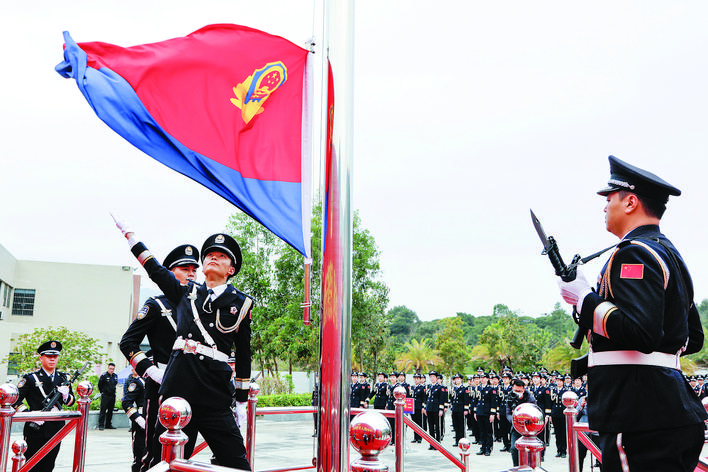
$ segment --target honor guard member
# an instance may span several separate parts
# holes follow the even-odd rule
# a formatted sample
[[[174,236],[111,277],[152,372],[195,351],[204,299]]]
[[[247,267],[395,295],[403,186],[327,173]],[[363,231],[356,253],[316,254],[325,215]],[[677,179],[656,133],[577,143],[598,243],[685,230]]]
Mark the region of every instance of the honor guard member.
[[[362,387],[358,380],[358,374],[356,371],[352,371],[350,378],[350,408],[361,408],[361,397]],[[351,414],[352,417],[356,415],[353,411]]]
[[[493,445],[492,424],[496,416],[498,405],[498,394],[497,389],[489,385],[489,378],[488,374],[484,373],[481,378],[481,384],[478,393],[478,398],[474,412],[480,431],[481,450],[476,454],[488,456],[492,454]]]
[[[132,447],[134,460],[131,466],[131,472],[137,472],[141,469],[142,459],[145,455],[146,450],[145,431],[146,422],[144,417],[141,413],[144,404],[145,396],[145,381],[139,376],[133,367],[131,375],[125,380],[124,387],[123,397],[121,401],[123,409],[131,423],[131,431]]]
[[[499,397],[499,406],[497,410],[497,416],[499,420],[501,438],[504,447],[499,451],[504,452],[508,452],[510,449],[510,434],[511,426],[505,414],[505,410],[506,404],[512,392],[512,388],[511,381],[513,377],[511,371],[504,369],[502,376],[502,384],[498,387]]]
[[[70,385],[62,386],[69,378],[68,374],[56,370],[59,355],[62,349],[61,342],[52,340],[44,343],[38,347],[37,352],[40,356],[41,368],[34,372],[25,374],[17,384],[19,395],[17,400],[13,405],[17,412],[28,411],[41,411],[43,407],[43,401],[52,394],[55,389],[61,393],[62,397],[52,411],[59,411],[64,406],[71,406],[76,402]],[[23,435],[27,445],[25,456],[28,460],[64,426],[64,421],[37,421],[33,422],[24,422]],[[32,470],[43,472],[49,472],[53,470],[61,443],[59,443],[46,454]],[[23,400],[27,400],[28,408],[23,404]]]
[[[456,447],[460,439],[465,438],[465,418],[469,413],[469,406],[470,402],[468,393],[467,386],[462,384],[462,375],[458,373],[452,376],[453,386],[450,393],[450,404],[453,428],[455,432],[455,439],[453,447]]]
[[[467,417],[468,429],[470,429],[474,438],[473,444],[481,444],[480,441],[479,425],[474,415],[474,410],[478,400],[479,387],[480,383],[480,378],[478,374],[474,374],[473,376],[468,376],[468,393],[470,397],[470,413]],[[470,377],[472,377],[470,382]]]
[[[383,372],[379,372],[377,375],[377,380],[371,393],[369,397],[373,396],[375,409],[386,409],[386,407],[388,396],[388,384],[386,381],[386,374]]]
[[[498,374],[491,370],[490,375],[490,385],[495,388],[499,397],[497,403],[498,407],[496,416],[492,424],[493,426],[493,437],[495,442],[502,442],[502,437],[500,423],[500,411],[502,403],[503,398],[502,397],[503,395],[500,388],[500,378]]]
[[[177,323],[177,336],[159,392],[163,399],[177,395],[188,401],[193,413],[191,421],[183,430],[189,438],[184,450],[184,457],[191,457],[198,432],[206,441],[221,466],[250,470],[242,435],[231,408],[232,398],[236,398],[238,422],[242,428],[246,426],[246,410],[251,372],[250,323],[253,300],[227,283],[240,270],[242,259],[239,245],[230,235],[218,233],[207,238],[201,249],[201,259],[205,281],[203,285],[190,281],[183,286],[172,272],[157,262],[145,245],[134,238],[134,233],[121,221],[115,222],[129,242],[132,252],[167,298],[175,304],[175,315]],[[235,375],[227,361],[232,348],[235,352]],[[165,429],[158,423],[158,435]]]
[[[696,394],[698,397],[700,394],[700,388],[697,383],[697,379],[696,376],[690,376],[689,379],[689,384]]]
[[[406,382],[406,378],[407,376],[405,372],[399,372],[397,377],[398,385],[406,389],[406,397],[411,397],[411,385]]]
[[[116,429],[112,424],[112,418],[116,397],[116,389],[118,381],[117,374],[115,374],[115,364],[110,362],[107,367],[107,371],[100,376],[98,383],[98,389],[101,395],[100,400],[100,409],[98,419],[98,430],[109,429]]]
[[[143,413],[145,420],[145,453],[141,470],[145,472],[161,458],[153,463],[153,450],[159,446],[159,439],[155,435],[159,406],[159,389],[176,337],[176,323],[174,313],[174,304],[163,295],[148,298],[120,341],[119,346],[123,354],[138,374],[145,379],[145,401],[143,407]],[[194,245],[185,244],[177,247],[170,252],[163,261],[163,266],[172,272],[182,285],[186,285],[188,281],[196,281],[197,270],[199,266],[199,251]],[[140,345],[146,336],[152,352],[152,357],[147,356],[141,349]]]
[[[371,385],[367,381],[368,375],[363,372],[359,372],[359,383],[361,387],[360,394],[360,408],[368,408],[369,404],[368,402],[371,392]]]
[[[444,408],[443,415],[439,417],[440,423],[439,427],[440,433],[440,439],[441,443],[444,439],[445,433],[445,422],[446,416],[445,414],[448,410],[450,406],[449,389],[445,385],[445,394]],[[437,380],[438,383],[444,386],[444,374],[440,373],[439,372]]]
[[[550,421],[551,409],[550,389],[548,387],[541,384],[541,376],[540,372],[532,372],[532,383],[528,388],[534,395],[538,406],[544,414],[544,427],[537,437],[546,445],[548,441],[547,434],[547,427]],[[542,461],[545,457],[545,447],[541,452]]]
[[[575,320],[583,330],[590,332],[590,348],[588,360],[589,428],[599,432],[603,471],[610,472],[622,469],[664,472],[694,470],[704,443],[704,422],[708,417],[701,403],[681,374],[679,357],[699,351],[703,347],[704,336],[699,315],[694,302],[693,284],[686,265],[678,251],[660,230],[659,225],[670,195],[679,196],[680,190],[653,174],[610,156],[610,179],[607,187],[597,193],[606,198],[605,215],[606,229],[621,240],[600,273],[598,286],[594,292],[580,270],[572,282],[559,281],[561,294],[566,302],[575,306]]]
[[[423,429],[423,418],[422,411],[423,403],[425,402],[426,388],[423,375],[416,372],[413,376],[414,380],[414,385],[412,388],[412,396],[414,400],[414,410],[412,416],[412,420]],[[414,432],[414,439],[410,442],[415,443],[421,443],[423,438],[416,432]]]
[[[398,383],[397,381],[398,373],[394,371],[389,374],[389,382],[387,386],[387,397],[386,410],[395,410],[394,402],[395,402],[394,390]],[[395,442],[395,417],[388,417],[392,435],[391,436],[391,443]]]
[[[431,384],[429,393],[423,406],[422,413],[427,416],[430,434],[436,441],[440,442],[441,438],[440,423],[440,419],[444,413],[448,395],[447,388],[438,381],[440,377],[437,371],[431,371],[429,374]],[[435,449],[432,445],[428,448],[432,450]]]
[[[565,386],[565,376],[558,374],[555,381],[556,385],[551,387],[550,393],[551,397],[551,418],[555,435],[557,452],[555,457],[565,458],[567,454],[567,449],[566,428],[564,411],[565,407],[562,402],[562,396],[567,390]]]

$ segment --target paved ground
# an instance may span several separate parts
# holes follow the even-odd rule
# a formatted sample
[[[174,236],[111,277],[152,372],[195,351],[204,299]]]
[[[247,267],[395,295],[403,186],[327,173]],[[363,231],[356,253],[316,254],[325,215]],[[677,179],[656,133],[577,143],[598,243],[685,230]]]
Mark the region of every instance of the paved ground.
[[[261,417],[257,419],[255,471],[287,467],[304,466],[311,463],[315,448],[314,438],[312,438],[312,419],[293,420],[295,415],[288,415],[289,421],[278,421],[278,417],[273,416]],[[85,472],[104,472],[129,471],[132,460],[130,448],[130,433],[124,428],[113,430],[89,430]],[[412,432],[408,431],[405,446],[405,471],[410,472],[454,472],[459,470],[437,451],[429,451],[426,444],[411,444]],[[477,446],[473,446],[471,458],[473,471],[486,472],[506,470],[512,466],[510,453],[500,452],[501,444],[495,442],[493,454],[489,457],[473,455],[478,451]],[[73,433],[64,440],[55,470],[59,472],[71,471],[74,439]],[[568,468],[567,459],[554,458],[555,449],[552,444],[548,451],[546,461],[541,464],[547,472],[566,472]],[[390,446],[379,456],[392,472],[395,468],[394,446]],[[208,462],[211,455],[207,448],[196,457],[198,461]],[[452,451],[452,434],[448,431],[442,444]],[[358,457],[355,450],[350,450],[351,461]],[[13,433],[11,441],[21,437],[18,433]],[[587,462],[584,471],[590,470]]]

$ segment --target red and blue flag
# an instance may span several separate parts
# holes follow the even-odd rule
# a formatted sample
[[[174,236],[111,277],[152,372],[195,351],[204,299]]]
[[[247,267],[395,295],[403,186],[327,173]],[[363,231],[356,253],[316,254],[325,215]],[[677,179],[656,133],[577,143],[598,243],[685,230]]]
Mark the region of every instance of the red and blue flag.
[[[247,27],[228,24],[207,26],[184,37],[126,48],[102,42],[77,43],[65,32],[64,61],[55,67],[62,77],[75,79],[80,90],[101,120],[132,144],[163,164],[207,187],[251,216],[308,258],[310,253],[309,242],[311,207],[311,74],[308,70],[311,53],[281,37]]]

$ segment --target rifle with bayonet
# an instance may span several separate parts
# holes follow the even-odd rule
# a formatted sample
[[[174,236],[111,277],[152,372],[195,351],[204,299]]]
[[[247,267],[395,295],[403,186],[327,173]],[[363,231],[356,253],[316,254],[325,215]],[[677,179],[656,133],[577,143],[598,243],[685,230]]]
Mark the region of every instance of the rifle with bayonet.
[[[62,398],[62,394],[57,388],[61,386],[68,386],[74,383],[79,376],[84,372],[91,362],[87,360],[80,369],[77,369],[71,377],[60,384],[54,387],[50,394],[46,396],[42,402],[42,411],[46,412],[52,410],[53,407],[57,405]],[[29,427],[38,430],[40,425],[30,421]]]
[[[578,253],[574,256],[570,265],[565,265],[561,256],[557,242],[552,236],[546,236],[545,232],[539,220],[531,209],[530,211],[532,222],[536,231],[544,246],[542,254],[548,256],[557,276],[560,276],[563,281],[570,282],[576,278],[577,270],[577,266],[584,261]],[[579,326],[570,344],[573,348],[580,349],[586,334]],[[575,307],[573,307],[574,312],[573,315],[575,319]]]

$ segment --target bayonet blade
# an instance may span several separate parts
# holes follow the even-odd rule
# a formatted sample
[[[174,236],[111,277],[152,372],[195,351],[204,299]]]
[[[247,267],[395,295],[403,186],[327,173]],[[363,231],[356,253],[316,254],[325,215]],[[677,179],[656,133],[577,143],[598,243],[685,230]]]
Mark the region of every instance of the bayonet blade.
[[[530,213],[533,225],[538,235],[542,242],[545,251],[548,247],[548,239],[539,220],[534,213],[532,209],[530,209]]]

